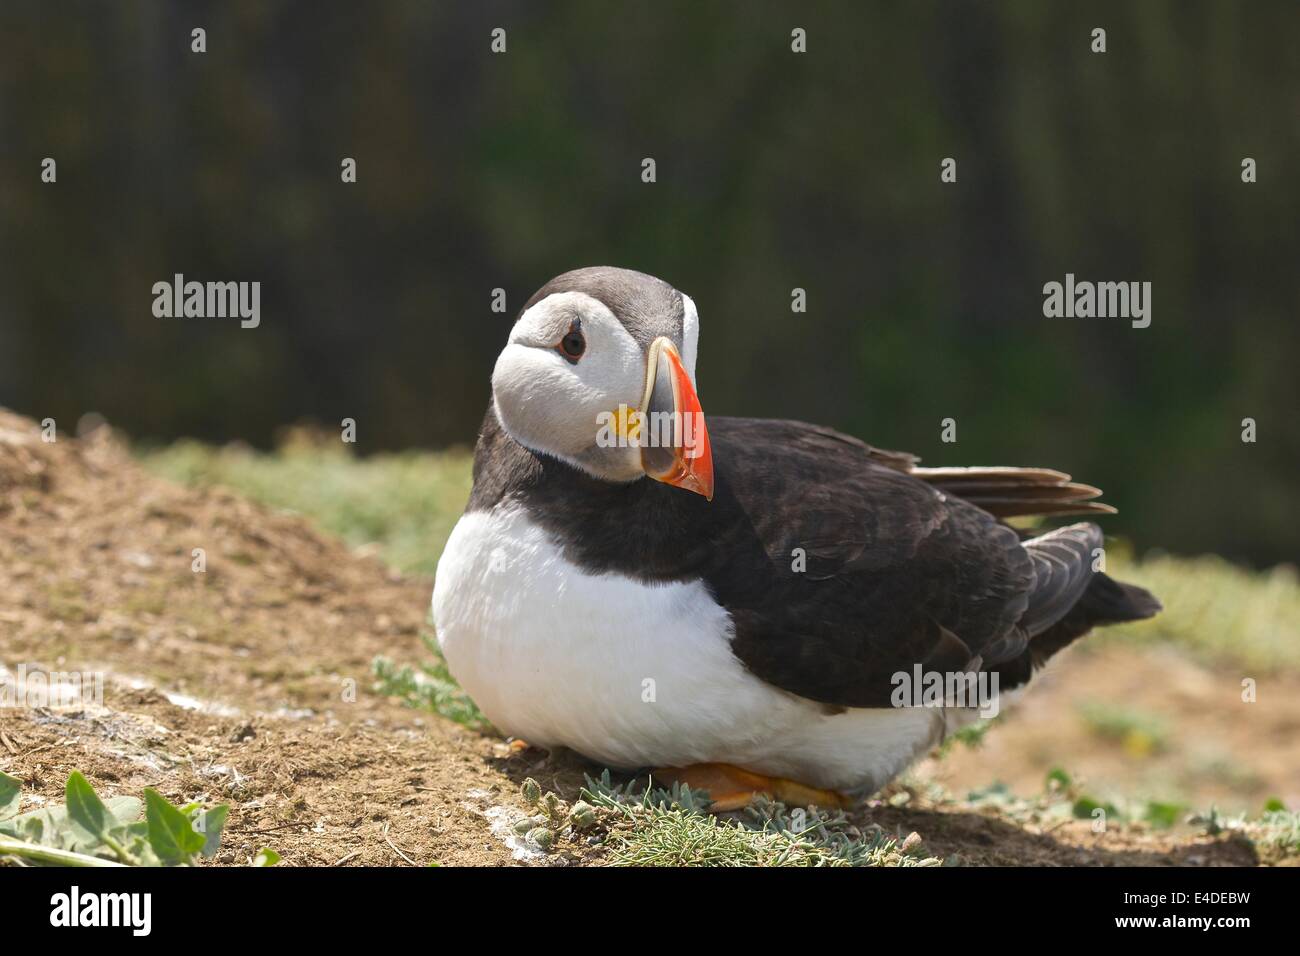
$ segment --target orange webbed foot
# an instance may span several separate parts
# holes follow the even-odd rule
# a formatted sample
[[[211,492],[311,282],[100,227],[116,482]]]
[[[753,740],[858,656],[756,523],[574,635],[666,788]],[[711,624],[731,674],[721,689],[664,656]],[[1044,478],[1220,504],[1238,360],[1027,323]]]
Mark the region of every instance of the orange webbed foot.
[[[659,783],[680,783],[694,790],[707,791],[711,801],[710,812],[725,812],[743,809],[760,795],[766,795],[787,804],[802,806],[815,806],[834,809],[847,809],[853,805],[851,798],[837,791],[813,787],[796,781],[754,773],[732,765],[719,763],[705,763],[679,768],[661,768],[652,772],[652,779]]]

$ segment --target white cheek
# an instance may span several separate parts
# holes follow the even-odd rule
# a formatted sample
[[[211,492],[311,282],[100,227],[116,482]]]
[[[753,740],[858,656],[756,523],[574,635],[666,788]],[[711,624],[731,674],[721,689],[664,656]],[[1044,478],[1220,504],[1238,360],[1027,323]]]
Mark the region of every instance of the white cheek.
[[[645,378],[645,356],[640,347],[603,304],[580,293],[562,293],[548,297],[524,313],[512,332],[511,341],[499,356],[492,378],[495,406],[502,425],[514,439],[529,448],[561,458],[597,476],[620,481],[633,480],[641,476],[639,452],[630,446],[607,447],[609,417],[622,405],[635,408],[641,402]],[[570,363],[552,346],[570,326],[577,315],[588,346],[578,362]]]
[[[502,351],[495,368],[492,382],[498,413],[507,431],[524,444],[535,449],[560,454],[574,454],[590,443],[596,428],[582,429],[580,409],[583,390],[565,362],[557,355],[541,349],[512,344]]]
[[[499,415],[508,432],[525,445],[536,450],[568,457],[582,456],[594,447],[606,414],[617,409],[620,404],[635,405],[639,400],[636,383],[641,374],[634,365],[594,358],[571,365],[554,351],[517,345],[508,345],[499,358],[493,376],[493,390]]]

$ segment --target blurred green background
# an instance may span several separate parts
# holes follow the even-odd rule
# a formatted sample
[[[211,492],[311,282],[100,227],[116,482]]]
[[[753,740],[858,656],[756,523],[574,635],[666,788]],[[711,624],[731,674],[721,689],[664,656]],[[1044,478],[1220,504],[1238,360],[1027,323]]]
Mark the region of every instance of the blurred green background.
[[[356,418],[361,452],[471,443],[489,395],[488,375],[519,305],[552,275],[584,264],[618,264],[657,274],[693,296],[701,311],[700,386],[706,412],[817,420],[938,464],[1050,464],[1105,488],[1136,547],[1219,553],[1263,566],[1298,555],[1300,264],[1300,3],[1224,3],[259,3],[5,3],[0,9],[0,404],[64,424],[93,409],[137,440],[270,443],[287,423]],[[1153,325],[1137,331],[1121,320],[1043,318],[1041,287],[1070,271],[1081,279],[1153,282]],[[154,318],[151,286],[179,271],[191,279],[262,281],[262,326],[243,331],[236,320]],[[341,158],[357,158],[359,182],[340,183]],[[58,159],[58,184],[39,182],[44,156]],[[791,288],[807,289],[808,313],[790,313]],[[958,183],[940,183],[939,162],[957,158]],[[207,54],[190,53],[192,27],[207,29]],[[1090,52],[1090,30],[1105,27],[1109,52]],[[490,53],[492,28],[507,29],[507,54]],[[507,289],[509,314],[489,310],[494,287]],[[1240,182],[1244,156],[1258,160],[1259,182]],[[792,28],[807,30],[808,54],[790,52]],[[1258,443],[1241,443],[1242,418],[1258,420]],[[957,419],[958,443],[941,443],[940,421]],[[641,183],[641,158],[657,160],[658,182]]]

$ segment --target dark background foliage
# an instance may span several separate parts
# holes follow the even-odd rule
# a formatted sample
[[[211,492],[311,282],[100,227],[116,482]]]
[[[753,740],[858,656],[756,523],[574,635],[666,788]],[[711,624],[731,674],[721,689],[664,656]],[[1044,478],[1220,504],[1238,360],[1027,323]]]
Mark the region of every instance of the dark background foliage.
[[[63,423],[94,409],[138,439],[270,442],[279,425],[356,417],[362,450],[471,442],[489,394],[488,374],[519,304],[552,275],[583,264],[621,264],[659,275],[695,297],[701,312],[700,390],[707,412],[814,419],[938,463],[1046,463],[1103,486],[1124,515],[1110,524],[1148,545],[1270,563],[1300,553],[1295,497],[1300,215],[1300,3],[963,3],[238,3],[5,3],[0,9],[0,404]],[[198,280],[261,280],[263,325],[242,331],[235,320],[155,319],[150,286],[179,272]],[[1069,272],[1088,280],[1151,280],[1154,322],[1142,331],[1121,320],[1043,318],[1041,286]],[[42,157],[58,159],[58,184],[39,183]],[[958,184],[939,183],[942,157],[958,159]],[[508,290],[510,315],[489,311],[492,288]],[[358,159],[359,183],[339,182],[343,156]],[[489,31],[507,28],[508,54],[489,52]],[[190,53],[191,27],[207,28],[208,53]],[[1092,27],[1108,29],[1108,53],[1089,52]],[[1259,161],[1259,183],[1240,182],[1242,157]],[[792,27],[808,30],[809,53],[790,52]],[[790,289],[807,289],[808,313],[790,313]],[[958,444],[940,442],[940,420],[957,419]],[[639,181],[644,156],[657,159],[658,183]],[[1258,444],[1240,442],[1245,416],[1258,420]]]

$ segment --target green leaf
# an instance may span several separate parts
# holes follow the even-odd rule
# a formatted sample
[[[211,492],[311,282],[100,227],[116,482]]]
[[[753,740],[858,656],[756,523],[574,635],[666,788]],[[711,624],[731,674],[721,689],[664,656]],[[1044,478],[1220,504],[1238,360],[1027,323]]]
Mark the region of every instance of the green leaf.
[[[19,794],[21,787],[21,781],[0,771],[0,821],[9,819],[17,814],[19,803]]]
[[[1067,790],[1071,787],[1072,781],[1068,773],[1061,768],[1057,767],[1052,769],[1047,775],[1046,780],[1049,790],[1054,783],[1060,790]]]
[[[117,823],[131,823],[140,819],[143,809],[143,803],[138,798],[126,796],[110,797],[104,801]]]
[[[1115,805],[1109,802],[1104,804],[1093,798],[1085,795],[1078,798],[1074,803],[1072,809],[1073,815],[1077,818],[1084,819],[1091,818],[1095,810],[1103,809],[1106,819],[1122,820],[1122,815]]]
[[[205,837],[195,832],[188,817],[164,798],[154,788],[145,788],[146,818],[150,846],[165,865],[189,864],[195,854],[204,850]]]
[[[210,810],[198,812],[193,818],[195,830],[204,836],[204,845],[201,852],[203,857],[210,858],[215,855],[219,847],[223,828],[227,819],[229,808],[225,803]]]
[[[1151,801],[1147,805],[1144,817],[1146,821],[1156,828],[1165,829],[1171,828],[1178,822],[1181,815],[1187,808],[1179,804]]]
[[[15,820],[20,824],[14,830],[14,835],[35,843],[42,843],[44,835],[44,820],[41,816],[33,814],[25,814]]]
[[[1264,805],[1264,812],[1284,812],[1286,809],[1285,803],[1279,798],[1275,797],[1267,800]],[[0,818],[3,818],[3,812],[0,812]]]
[[[106,805],[101,801],[88,781],[80,772],[74,770],[68,778],[65,790],[67,814],[75,834],[82,841],[88,840],[94,843],[100,843],[107,830],[116,825],[117,821]]]
[[[129,830],[122,835],[124,842],[124,847],[130,856],[136,861],[136,865],[148,867],[159,867],[164,865],[148,843],[147,835]],[[140,826],[145,827],[143,821]]]
[[[267,867],[276,865],[281,860],[281,856],[276,852],[268,848],[262,848],[255,857],[252,862],[252,866],[257,867]]]
[[[141,837],[147,839],[148,835],[148,823],[144,820],[138,820],[130,823],[120,825],[117,831],[121,833],[129,838],[134,837]]]

